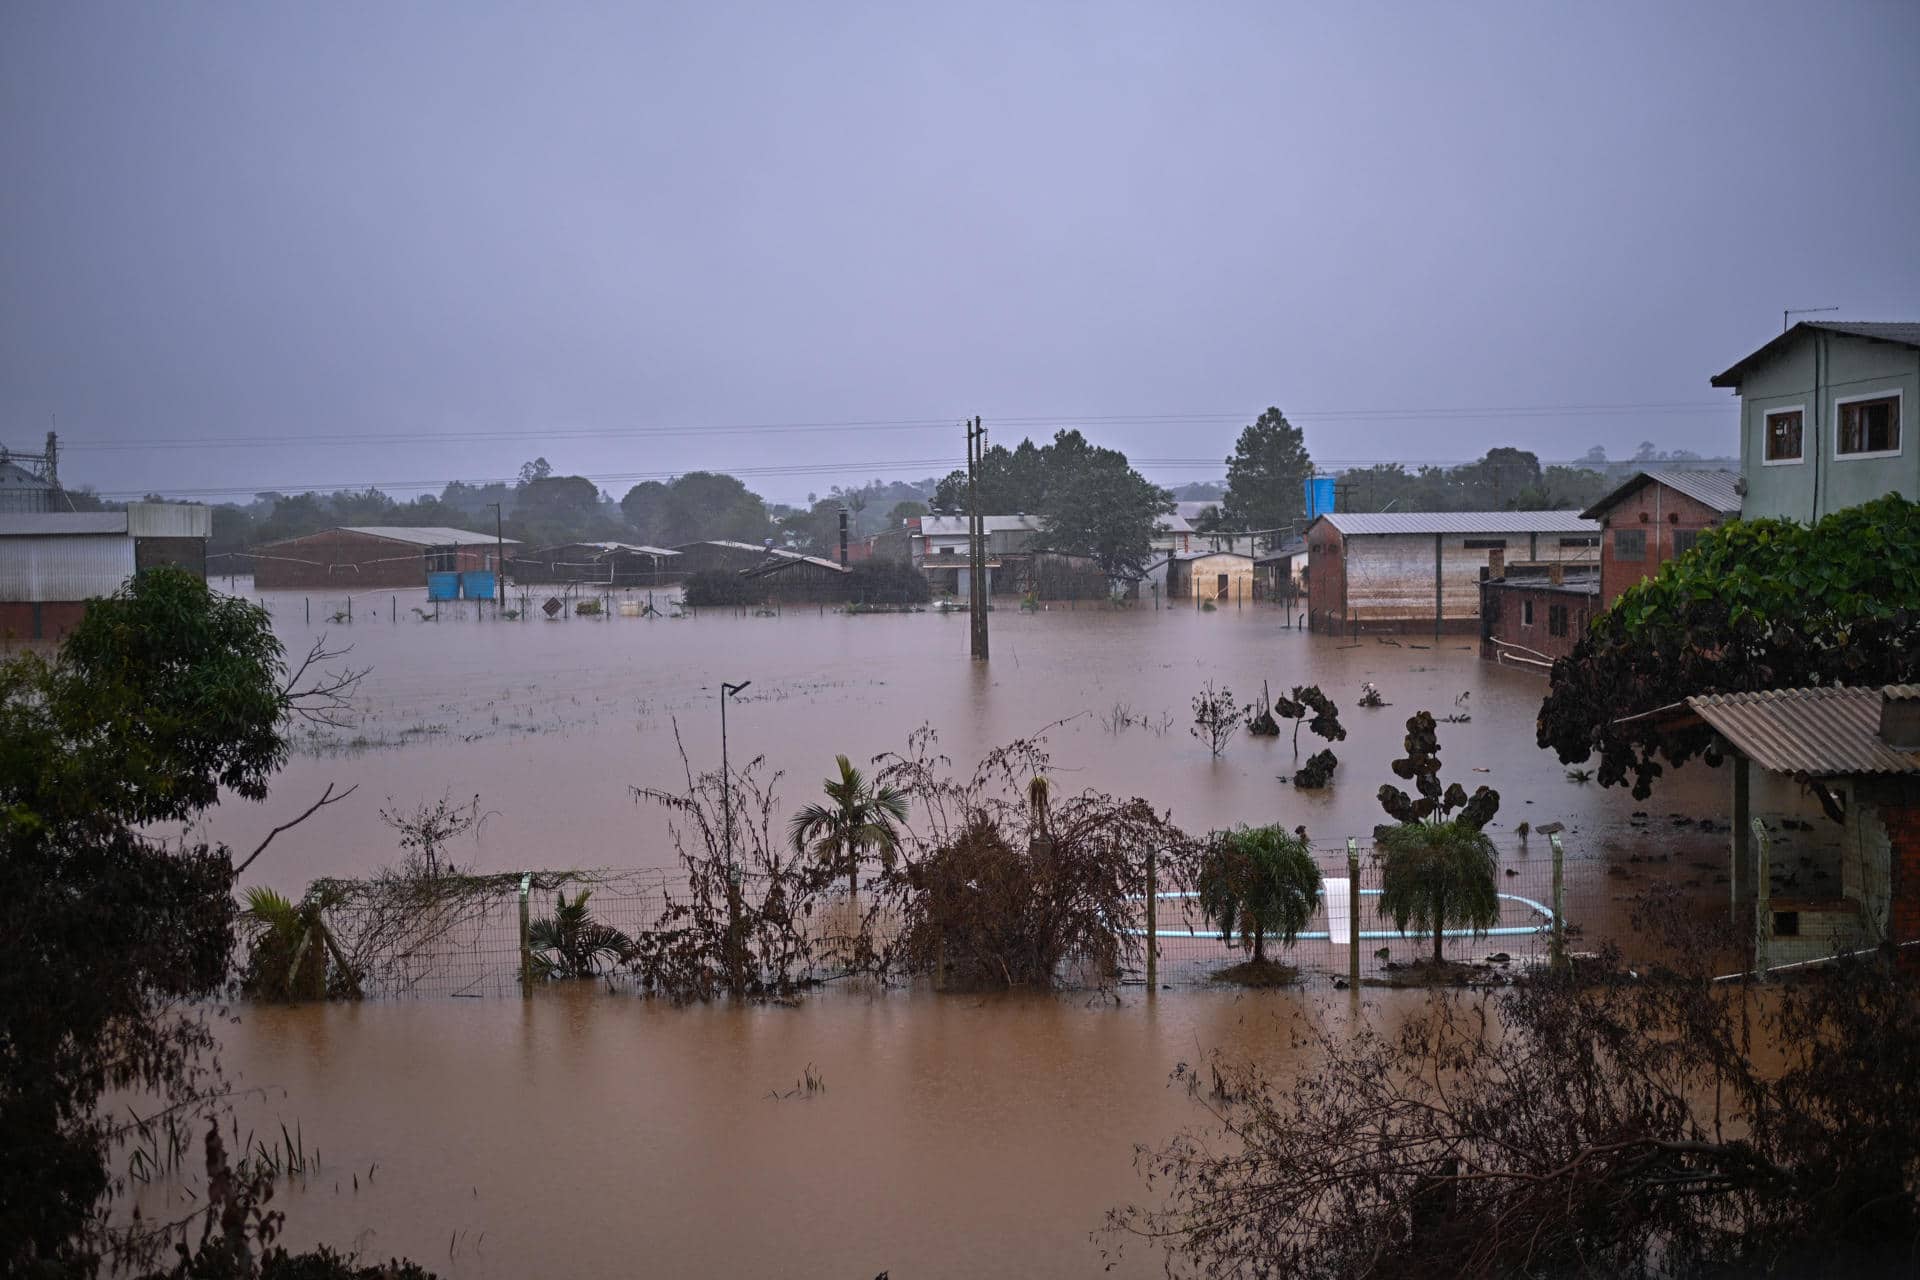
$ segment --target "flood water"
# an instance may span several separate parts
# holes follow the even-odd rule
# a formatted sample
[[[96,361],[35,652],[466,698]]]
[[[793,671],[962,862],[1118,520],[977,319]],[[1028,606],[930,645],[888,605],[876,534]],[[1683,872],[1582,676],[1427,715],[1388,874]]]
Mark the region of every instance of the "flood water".
[[[633,801],[631,786],[673,787],[684,779],[674,731],[697,771],[719,767],[719,683],[752,681],[727,712],[733,767],[759,754],[785,775],[780,793],[793,805],[812,800],[838,752],[863,765],[925,724],[937,729],[941,751],[966,770],[992,747],[1044,731],[1058,785],[1146,797],[1189,830],[1272,822],[1306,826],[1316,843],[1335,845],[1386,820],[1375,797],[1415,710],[1472,717],[1440,728],[1445,779],[1496,787],[1504,801],[1493,831],[1563,821],[1575,858],[1625,831],[1634,804],[1620,791],[1573,783],[1553,757],[1534,746],[1534,719],[1545,685],[1541,676],[1480,662],[1472,637],[1347,641],[1290,630],[1275,609],[994,612],[990,664],[969,660],[965,615],[861,615],[791,611],[775,619],[712,613],[684,620],[479,621],[411,620],[414,602],[359,596],[353,626],[319,622],[340,601],[276,593],[265,597],[289,651],[301,654],[317,636],[353,648],[344,663],[371,669],[356,696],[351,730],[321,736],[289,764],[265,804],[227,803],[196,832],[244,852],[333,783],[360,791],[277,840],[252,876],[291,890],[320,875],[363,875],[398,859],[397,841],[378,811],[477,794],[487,822],[452,858],[479,872],[561,867],[667,867],[675,862],[660,815]],[[1349,737],[1333,747],[1342,762],[1330,789],[1304,793],[1276,780],[1296,765],[1290,739],[1237,738],[1217,760],[1190,732],[1193,697],[1211,680],[1249,702],[1261,691],[1315,682],[1339,704]],[[1672,777],[1658,797],[1662,811],[1721,812],[1727,779],[1702,767]],[[1375,682],[1391,706],[1373,711],[1355,707],[1363,681]],[[1116,707],[1145,723],[1109,728]],[[1301,731],[1302,758],[1326,744]]]
[[[1428,999],[1418,992],[1337,992],[1320,979],[1299,990],[1240,993],[1193,984],[1164,991],[980,997],[830,988],[794,1008],[676,1008],[583,983],[516,998],[376,1000],[353,1005],[243,1008],[224,1034],[229,1075],[268,1096],[241,1102],[242,1128],[298,1124],[321,1169],[280,1195],[293,1243],[324,1240],[382,1257],[403,1252],[448,1276],[629,1275],[957,1276],[1099,1274],[1106,1260],[1090,1237],[1107,1209],[1144,1198],[1132,1151],[1203,1117],[1167,1075],[1216,1047],[1293,1071],[1288,1027],[1302,1019],[1391,1023]],[[1532,739],[1541,678],[1480,663],[1469,638],[1350,643],[1291,631],[1271,609],[995,612],[991,664],[970,662],[964,616],[713,615],[684,620],[410,621],[407,603],[360,597],[354,625],[307,625],[304,599],[269,599],[290,650],[324,630],[367,667],[352,728],[297,755],[264,805],[226,804],[197,833],[247,850],[331,782],[361,790],[276,842],[250,877],[296,894],[315,876],[370,873],[398,856],[379,808],[477,794],[489,820],[453,860],[476,869],[670,866],[662,819],[633,801],[630,786],[672,786],[683,777],[674,728],[697,770],[719,763],[718,683],[753,681],[728,714],[734,766],[758,752],[783,773],[786,803],[805,803],[840,752],[862,763],[931,723],[945,753],[967,767],[989,748],[1045,729],[1058,784],[1145,796],[1190,829],[1282,821],[1331,846],[1384,820],[1374,797],[1414,710],[1472,715],[1440,730],[1446,778],[1502,791],[1500,824],[1565,822],[1570,859],[1600,876],[1654,843],[1711,854],[1719,838],[1648,832],[1625,793],[1576,784]],[[1210,678],[1246,701],[1261,689],[1316,682],[1340,704],[1349,732],[1333,787],[1314,795],[1277,781],[1294,766],[1290,743],[1238,738],[1218,760],[1189,733],[1192,697]],[[1724,776],[1699,767],[1657,796],[1660,813],[1724,816]],[[1133,1248],[1114,1274],[1160,1274],[1159,1256]],[[1363,680],[1376,683],[1393,706],[1373,712],[1354,707]],[[825,1091],[785,1098],[812,1065]],[[1113,724],[1116,704],[1148,726]]]

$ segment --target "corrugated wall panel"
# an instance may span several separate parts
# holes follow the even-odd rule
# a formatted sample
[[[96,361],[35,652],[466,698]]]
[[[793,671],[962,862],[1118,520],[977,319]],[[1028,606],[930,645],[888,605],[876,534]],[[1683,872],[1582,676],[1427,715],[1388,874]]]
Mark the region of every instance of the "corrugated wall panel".
[[[129,503],[126,515],[128,532],[134,537],[207,538],[211,537],[211,509],[201,504],[157,503]]]
[[[0,543],[0,601],[17,602],[78,601],[113,593],[135,572],[135,547],[132,539],[122,536],[10,537]]]

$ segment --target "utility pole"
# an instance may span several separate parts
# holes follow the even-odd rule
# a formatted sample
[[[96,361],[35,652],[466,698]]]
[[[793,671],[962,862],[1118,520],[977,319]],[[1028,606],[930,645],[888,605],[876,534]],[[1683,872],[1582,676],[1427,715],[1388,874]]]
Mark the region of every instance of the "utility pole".
[[[970,653],[974,659],[985,661],[989,658],[988,623],[987,613],[988,601],[985,582],[987,557],[985,543],[984,519],[980,511],[978,491],[978,470],[983,458],[985,431],[980,418],[976,416],[967,426],[968,462]]]
[[[495,575],[496,618],[500,617],[504,603],[505,581],[505,570],[502,503],[493,502],[496,513],[496,541],[497,545]]]

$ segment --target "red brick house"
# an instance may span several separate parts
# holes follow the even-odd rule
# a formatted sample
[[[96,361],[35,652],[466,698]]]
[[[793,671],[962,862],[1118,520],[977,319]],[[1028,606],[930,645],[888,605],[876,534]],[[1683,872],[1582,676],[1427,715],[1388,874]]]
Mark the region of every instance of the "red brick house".
[[[1585,518],[1599,522],[1603,528],[1599,590],[1601,609],[1609,608],[1627,588],[1657,573],[1662,565],[1689,550],[1702,532],[1739,516],[1743,505],[1738,474],[1728,471],[1642,471],[1581,513]]]
[[[1533,563],[1508,566],[1496,556],[1481,586],[1481,656],[1488,661],[1546,671],[1555,659],[1569,655],[1601,608],[1599,570],[1594,564]]]

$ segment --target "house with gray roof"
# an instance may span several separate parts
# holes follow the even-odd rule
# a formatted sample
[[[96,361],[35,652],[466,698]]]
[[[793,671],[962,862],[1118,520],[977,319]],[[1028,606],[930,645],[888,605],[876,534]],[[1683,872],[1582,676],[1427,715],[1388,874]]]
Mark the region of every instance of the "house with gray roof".
[[[1603,528],[1598,583],[1601,610],[1609,608],[1627,588],[1658,573],[1662,565],[1691,551],[1702,533],[1742,514],[1743,504],[1739,474],[1722,470],[1641,471],[1580,514]]]
[[[1734,390],[1741,398],[1741,475],[1745,486],[1743,513],[1746,517],[1783,517],[1811,523],[1833,512],[1893,493],[1920,500],[1920,450],[1911,447],[1920,417],[1920,323],[1800,322],[1711,379],[1712,386]]]

